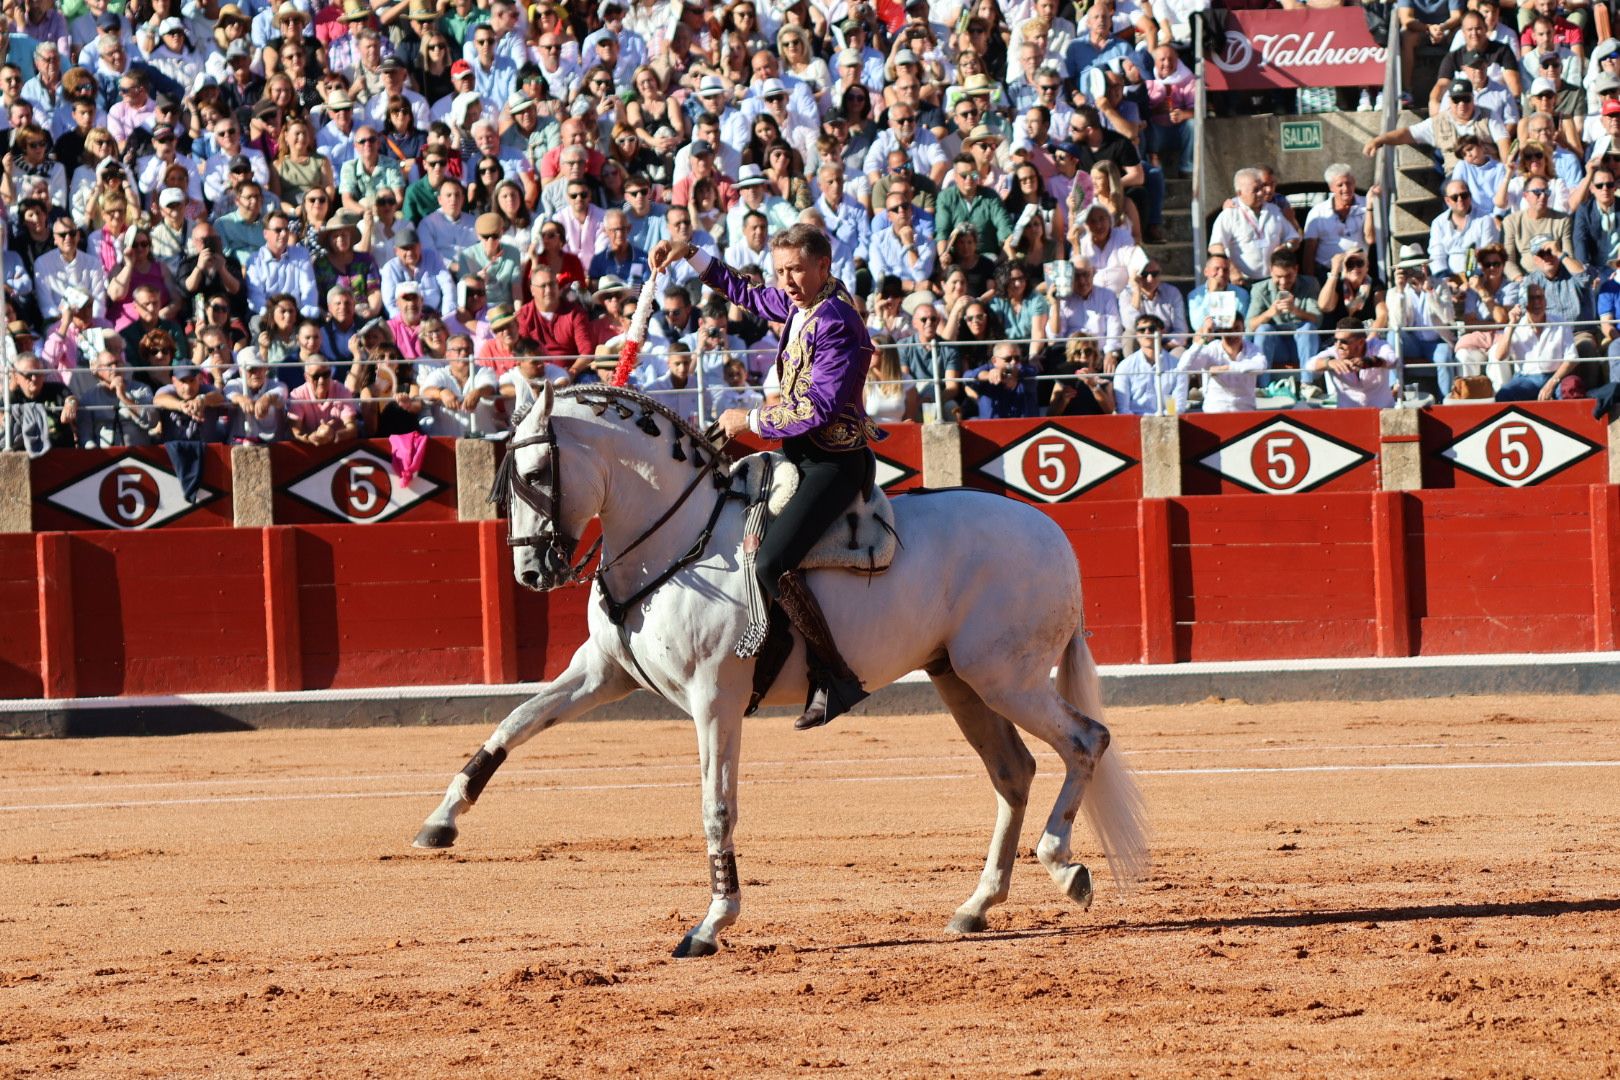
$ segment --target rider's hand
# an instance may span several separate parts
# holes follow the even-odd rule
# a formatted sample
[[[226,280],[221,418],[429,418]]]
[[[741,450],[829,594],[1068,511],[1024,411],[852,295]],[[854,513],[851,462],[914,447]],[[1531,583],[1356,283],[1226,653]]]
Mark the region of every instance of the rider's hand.
[[[649,254],[649,268],[654,273],[661,273],[679,259],[689,258],[695,249],[689,244],[680,245],[670,240],[662,240],[657,243]]]
[[[719,426],[723,434],[729,439],[749,431],[748,417],[750,413],[745,409],[731,408],[722,413],[718,419]]]

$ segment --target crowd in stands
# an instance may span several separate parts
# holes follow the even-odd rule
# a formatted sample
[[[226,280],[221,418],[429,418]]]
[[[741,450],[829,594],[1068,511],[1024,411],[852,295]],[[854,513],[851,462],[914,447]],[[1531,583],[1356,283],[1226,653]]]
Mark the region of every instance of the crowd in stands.
[[[1327,171],[1328,198],[1299,220],[1267,168],[1245,169],[1214,227],[1201,281],[1186,295],[1162,278],[1165,187],[1193,166],[1192,24],[1208,0],[813,0],[582,0],[530,6],[509,0],[69,0],[15,0],[0,38],[0,200],[9,225],[4,265],[12,433],[33,445],[102,447],[174,440],[329,443],[398,433],[497,436],[540,384],[598,380],[616,361],[656,241],[689,239],[765,284],[771,281],[770,235],[799,221],[827,230],[835,263],[878,341],[866,405],[879,421],[1244,408],[1287,378],[1348,404],[1386,405],[1396,370],[1384,327],[1403,314],[1405,360],[1439,364],[1434,393],[1445,397],[1465,375],[1512,369],[1496,393],[1555,392],[1613,337],[1620,221],[1610,165],[1620,152],[1620,48],[1538,0],[1521,37],[1502,29],[1492,0],[1442,9],[1465,49],[1432,119],[1373,141],[1431,146],[1444,157],[1462,206],[1437,219],[1430,251],[1405,250],[1391,273],[1378,274],[1365,198],[1344,165]],[[712,296],[684,263],[663,280],[635,384],[697,416],[773,395],[776,328]],[[1467,327],[1512,322],[1507,336]]]

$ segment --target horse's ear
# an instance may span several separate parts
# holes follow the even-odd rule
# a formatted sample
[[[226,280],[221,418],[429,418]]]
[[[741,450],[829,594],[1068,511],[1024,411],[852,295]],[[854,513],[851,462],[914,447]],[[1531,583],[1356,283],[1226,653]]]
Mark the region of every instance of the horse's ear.
[[[549,418],[553,409],[555,398],[554,390],[550,379],[544,377],[540,380],[541,384],[533,409],[537,417],[536,422],[537,426],[543,426]]]

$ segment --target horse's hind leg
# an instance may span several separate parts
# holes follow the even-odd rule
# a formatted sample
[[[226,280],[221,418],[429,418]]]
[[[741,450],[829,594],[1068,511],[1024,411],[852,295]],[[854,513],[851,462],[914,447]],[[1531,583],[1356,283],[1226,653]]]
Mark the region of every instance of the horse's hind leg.
[[[947,666],[940,670],[930,666],[929,673],[935,686],[968,741],[982,759],[997,795],[997,816],[985,865],[977,889],[958,909],[946,929],[956,933],[971,933],[986,930],[988,909],[1006,900],[1030,787],[1035,773],[1035,762],[1012,724],[988,707],[975,691]]]
[[[1047,679],[1044,665],[1012,665],[1008,669],[1041,668],[1038,682],[1016,683],[1017,676],[1007,670],[988,672],[983,679],[967,676],[986,704],[1035,737],[1051,745],[1065,764],[1065,777],[1036,851],[1039,859],[1065,894],[1083,907],[1089,907],[1092,896],[1091,873],[1082,863],[1071,861],[1070,841],[1074,822],[1094,770],[1109,742],[1108,728],[1084,714],[1058,694]]]
[[[437,809],[427,817],[412,844],[419,848],[446,848],[453,845],[458,834],[457,818],[471,808],[510,750],[558,722],[576,717],[595,707],[624,697],[636,687],[625,672],[587,642],[576,651],[567,669],[554,681],[545,685],[536,695],[515,708],[450,783],[446,795]]]

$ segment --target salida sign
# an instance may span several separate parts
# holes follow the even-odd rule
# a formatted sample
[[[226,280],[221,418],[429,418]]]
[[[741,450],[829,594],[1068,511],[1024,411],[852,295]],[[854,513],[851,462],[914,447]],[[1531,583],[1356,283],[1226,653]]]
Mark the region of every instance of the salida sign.
[[[1211,56],[1207,79],[1212,90],[1260,90],[1278,88],[1339,86],[1378,86],[1384,82],[1387,49],[1372,40],[1360,6],[1302,11],[1262,10],[1231,11],[1226,14],[1225,47]]]

